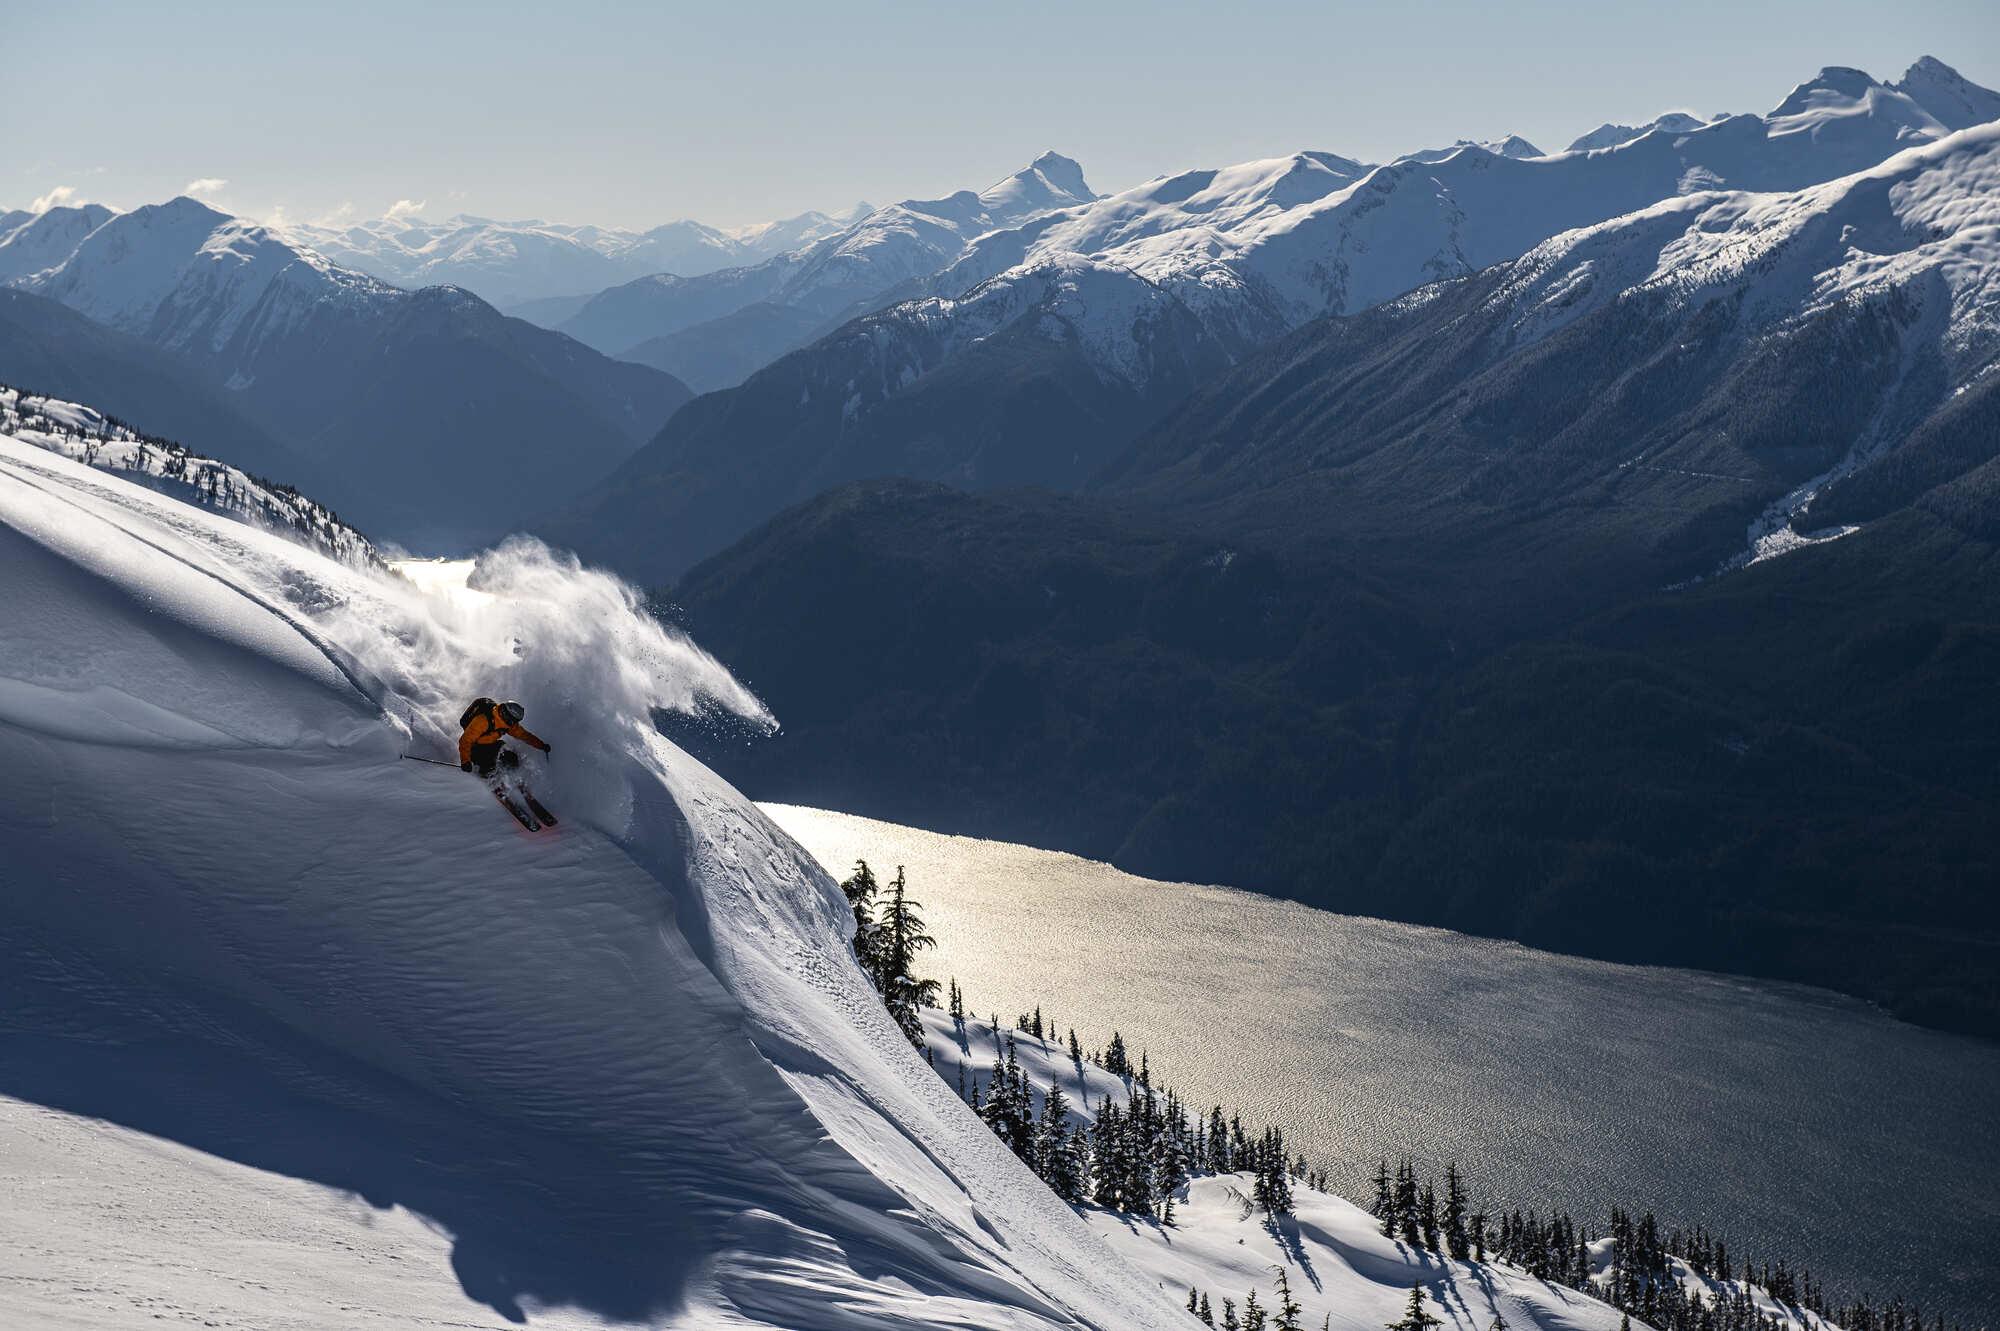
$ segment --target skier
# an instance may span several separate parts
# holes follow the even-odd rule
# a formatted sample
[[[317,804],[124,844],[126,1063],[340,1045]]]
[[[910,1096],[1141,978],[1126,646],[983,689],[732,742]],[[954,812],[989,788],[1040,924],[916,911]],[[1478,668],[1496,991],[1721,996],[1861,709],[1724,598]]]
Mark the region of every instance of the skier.
[[[518,701],[499,703],[484,697],[475,699],[461,717],[462,733],[459,742],[460,769],[475,773],[488,782],[499,801],[529,830],[538,830],[539,824],[553,825],[556,820],[523,784],[519,790],[528,807],[525,811],[509,797],[505,774],[520,767],[519,755],[504,743],[509,736],[546,753],[552,753],[552,746],[520,725],[526,710]]]

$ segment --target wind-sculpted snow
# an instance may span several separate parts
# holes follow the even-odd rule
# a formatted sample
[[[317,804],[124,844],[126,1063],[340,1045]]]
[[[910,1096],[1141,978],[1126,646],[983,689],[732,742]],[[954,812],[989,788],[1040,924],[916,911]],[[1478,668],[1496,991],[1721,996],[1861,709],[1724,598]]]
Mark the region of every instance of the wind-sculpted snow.
[[[166,1306],[223,1324],[363,1326],[505,1318],[711,1327],[1153,1327],[1173,1324],[1173,1305],[1041,1189],[906,1045],[851,960],[851,913],[827,876],[740,796],[653,731],[655,708],[720,706],[768,722],[761,706],[691,643],[650,623],[630,589],[524,543],[489,552],[471,566],[410,565],[411,577],[353,567],[24,442],[0,437],[0,807],[10,826],[0,894],[0,1096],[171,1140],[160,1187],[140,1179],[96,1220],[76,1224],[67,1198],[0,1214],[0,1250],[26,1254],[28,1284],[0,1281],[0,1321],[110,1327]],[[537,837],[518,831],[476,779],[398,756],[442,757],[472,693],[517,696],[555,753],[527,774],[564,824]],[[184,1146],[217,1158],[216,1187],[245,1188],[244,1165],[300,1184],[252,1189],[274,1234],[189,1291],[172,1199],[187,1179]],[[297,1235],[353,1233],[341,1250],[392,1248],[405,1211],[450,1240],[449,1269],[432,1242],[406,1246],[407,1275],[301,1279],[281,1318],[256,1314],[286,1271],[315,1265]],[[34,1146],[10,1137],[15,1113],[0,1114],[0,1161]],[[370,1239],[361,1202],[399,1217]],[[88,1282],[36,1278],[88,1267]]]

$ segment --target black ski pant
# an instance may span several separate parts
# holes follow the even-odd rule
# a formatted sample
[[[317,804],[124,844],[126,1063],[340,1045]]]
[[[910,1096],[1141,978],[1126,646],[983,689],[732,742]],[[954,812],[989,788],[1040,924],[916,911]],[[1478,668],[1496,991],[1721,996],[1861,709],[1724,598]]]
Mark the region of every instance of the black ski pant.
[[[475,773],[482,778],[494,777],[497,768],[510,770],[520,767],[519,755],[500,742],[486,744],[474,744],[470,754]]]

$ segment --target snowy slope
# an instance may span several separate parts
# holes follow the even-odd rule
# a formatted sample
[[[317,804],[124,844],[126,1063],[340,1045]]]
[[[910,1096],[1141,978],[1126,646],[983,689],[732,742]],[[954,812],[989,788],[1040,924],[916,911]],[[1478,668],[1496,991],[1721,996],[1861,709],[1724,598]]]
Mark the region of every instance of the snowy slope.
[[[1095,197],[1075,161],[1049,151],[1022,169],[980,191],[962,190],[942,199],[905,201],[874,210],[806,247],[757,263],[686,279],[652,277],[603,292],[558,327],[587,344],[614,355],[656,338],[725,318],[756,303],[770,303],[826,320],[858,312],[897,289],[929,278],[964,253],[968,244],[983,234],[1018,227],[1051,210],[1072,207]],[[944,292],[956,296],[970,282]],[[766,360],[789,348],[779,347]]]
[[[1441,161],[1465,148],[1472,147],[1499,156],[1518,158],[1531,158],[1545,155],[1539,148],[1518,135],[1508,135],[1502,138],[1491,140],[1475,140],[1459,139],[1448,147],[1420,150],[1396,158],[1398,162],[1427,163]]]
[[[1902,287],[1918,305],[1929,299],[1952,385],[1982,368],[2000,348],[2000,121],[1907,150],[1863,172],[1792,193],[1715,192],[1680,197],[1616,220],[1553,237],[1513,264],[1498,299],[1513,306],[1513,329],[1524,341],[1544,337],[1609,301],[1663,299],[1673,308],[1688,308],[1726,292],[1752,328],[1798,321]]]
[[[824,873],[738,795],[651,731],[651,707],[762,709],[699,649],[658,629],[622,586],[521,543],[483,557],[466,586],[361,571],[13,438],[0,438],[0,744],[0,805],[9,819],[8,889],[0,904],[0,1173],[36,1179],[35,1205],[4,1208],[4,1307],[34,1325],[114,1326],[173,1305],[226,1325],[255,1325],[322,1235],[351,1243],[360,1206],[377,1211],[363,1252],[342,1249],[284,1293],[291,1326],[408,1324],[382,1262],[407,1263],[415,1307],[464,1323],[566,1310],[568,1320],[704,1327],[1158,1327],[1178,1315],[1023,1171],[900,1039],[845,949],[852,916]],[[462,700],[479,691],[522,697],[556,755],[536,783],[565,826],[538,839],[516,832],[477,783],[396,756],[442,753]],[[177,1199],[199,1174],[261,1206],[258,1243],[236,1223],[190,1258]],[[62,1179],[115,1184],[87,1219]],[[23,1102],[115,1123],[161,1142],[22,1109]],[[50,1161],[65,1141],[94,1154],[71,1168]]]
[[[1635,126],[1607,123],[1573,141],[1565,151],[1572,152],[1614,147],[1655,131],[1678,135],[1688,133],[1701,128],[1710,121],[1684,112],[1669,112],[1641,126]]]
[[[1347,1199],[1294,1182],[1295,1213],[1273,1224],[1252,1202],[1253,1179],[1247,1173],[1197,1176],[1176,1192],[1174,1225],[1094,1207],[1081,1208],[1087,1223],[1128,1262],[1153,1279],[1164,1294],[1184,1300],[1190,1287],[1208,1294],[1218,1319],[1226,1297],[1241,1307],[1252,1288],[1266,1307],[1274,1304],[1275,1272],[1284,1267],[1305,1326],[1374,1331],[1400,1319],[1412,1283],[1424,1285],[1433,1311],[1451,1331],[1488,1331],[1497,1316],[1519,1331],[1618,1331],[1620,1310],[1582,1291],[1544,1280],[1504,1261],[1466,1262],[1416,1249],[1381,1234],[1377,1219]],[[1072,1062],[1061,1039],[1039,1039],[1015,1028],[971,1015],[962,1025],[940,1010],[922,1012],[928,1058],[947,1083],[982,1089],[1009,1039],[1019,1066],[1041,1098],[1059,1083],[1069,1103],[1073,1123],[1093,1123],[1105,1104],[1128,1105],[1133,1083],[1088,1060]],[[1824,1331],[1834,1325],[1801,1309],[1781,1305],[1747,1285],[1762,1311],[1801,1331]],[[1675,1270],[1684,1287],[1708,1299],[1739,1286],[1704,1280],[1676,1261]],[[1600,1275],[1609,1270],[1610,1241],[1600,1239],[1592,1248]]]
[[[88,235],[112,217],[114,211],[96,203],[72,207],[56,207],[39,214],[21,216],[11,227],[0,228],[0,282],[14,282],[62,263]]]
[[[339,268],[312,250],[295,248],[270,228],[223,214],[191,198],[183,197],[120,215],[91,231],[59,264],[19,281],[24,288],[55,299],[113,329],[143,336],[169,349],[215,352],[227,346],[255,315],[262,341],[302,318],[311,307],[332,304],[381,310],[402,293],[362,275]]]
[[[1360,310],[1436,279],[1461,276],[1522,253],[1550,235],[1635,211],[1666,198],[1712,188],[1792,190],[1866,169],[1907,147],[1944,138],[1964,115],[1958,108],[2000,98],[1965,82],[1939,62],[1915,66],[1906,85],[1952,103],[1934,115],[1901,85],[1882,85],[1859,71],[1831,68],[1793,90],[1770,115],[1729,117],[1685,132],[1671,118],[1608,148],[1542,156],[1518,139],[1492,145],[1467,143],[1371,169],[1319,153],[1157,181],[1044,221],[1032,237],[990,236],[945,281],[986,276],[1049,252],[1076,252],[1128,267],[1171,290],[1208,282],[1215,267],[1227,268],[1241,286],[1261,290],[1297,323],[1321,313]]]
[[[84,405],[28,394],[0,384],[0,433],[104,471],[116,472],[171,495],[297,541],[341,563],[358,568],[385,568],[382,558],[365,536],[339,521],[335,513],[293,489],[259,480],[237,468],[193,453],[178,444],[139,433]]]

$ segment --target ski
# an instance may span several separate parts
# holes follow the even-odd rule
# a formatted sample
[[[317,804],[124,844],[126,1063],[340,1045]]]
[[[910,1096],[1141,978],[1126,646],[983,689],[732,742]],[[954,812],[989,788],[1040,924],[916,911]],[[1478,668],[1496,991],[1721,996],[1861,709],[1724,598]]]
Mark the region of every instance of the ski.
[[[493,793],[498,801],[527,831],[541,831],[541,825],[530,812],[512,800],[504,790],[495,789]]]
[[[524,788],[519,793],[534,816],[543,824],[548,827],[558,826],[558,819],[538,801],[531,792]]]

